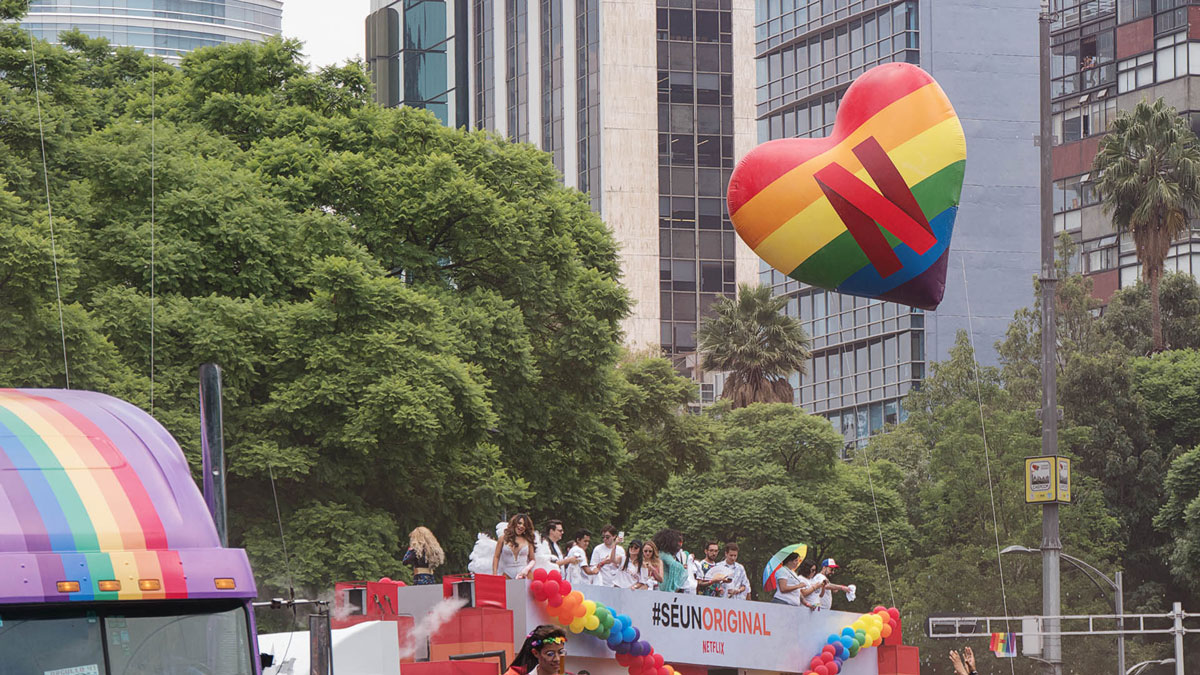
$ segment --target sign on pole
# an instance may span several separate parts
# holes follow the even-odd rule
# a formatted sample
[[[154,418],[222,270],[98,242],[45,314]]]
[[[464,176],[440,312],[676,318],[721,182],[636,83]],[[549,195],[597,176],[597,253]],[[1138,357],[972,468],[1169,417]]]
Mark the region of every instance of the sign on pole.
[[[1071,459],[1064,457],[1053,455],[1026,458],[1025,477],[1026,503],[1071,503]]]

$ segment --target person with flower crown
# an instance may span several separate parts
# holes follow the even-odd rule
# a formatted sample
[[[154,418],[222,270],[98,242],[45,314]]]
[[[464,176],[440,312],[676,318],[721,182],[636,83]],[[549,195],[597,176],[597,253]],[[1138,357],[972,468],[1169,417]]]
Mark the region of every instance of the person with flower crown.
[[[529,633],[510,667],[505,671],[504,675],[559,675],[565,672],[566,633],[560,628],[552,625],[540,625]]]

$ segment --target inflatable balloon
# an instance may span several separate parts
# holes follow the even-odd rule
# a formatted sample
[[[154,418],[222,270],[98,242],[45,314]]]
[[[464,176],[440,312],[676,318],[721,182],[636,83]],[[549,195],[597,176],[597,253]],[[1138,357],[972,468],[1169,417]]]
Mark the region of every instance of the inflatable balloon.
[[[734,227],[750,248],[771,266],[798,281],[848,294],[887,300],[931,310],[937,307],[944,293],[948,251],[958,207],[965,168],[966,144],[962,126],[947,96],[933,78],[916,66],[893,62],[870,69],[849,87],[840,104],[831,135],[825,138],[772,140],[757,147],[740,161],[728,185],[728,205]]]

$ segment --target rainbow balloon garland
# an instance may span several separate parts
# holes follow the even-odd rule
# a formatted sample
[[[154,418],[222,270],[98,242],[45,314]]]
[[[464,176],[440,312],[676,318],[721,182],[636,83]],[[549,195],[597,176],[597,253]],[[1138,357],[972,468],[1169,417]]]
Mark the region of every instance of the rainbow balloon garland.
[[[665,664],[663,656],[655,652],[652,646],[641,638],[640,630],[633,626],[630,617],[616,612],[602,603],[585,599],[580,591],[572,589],[571,584],[562,578],[558,570],[548,571],[539,569],[534,572],[529,591],[534,599],[543,605],[549,614],[573,633],[585,633],[606,641],[608,646],[615,652],[617,663],[628,668],[630,675],[673,675],[677,672],[669,665]]]
[[[843,628],[841,632],[830,635],[820,655],[813,658],[805,675],[838,675],[844,661],[857,655],[862,648],[879,646],[885,638],[900,630],[900,615],[898,609],[878,606],[869,613],[861,616],[849,626]]]
[[[621,614],[599,602],[588,600],[555,570],[537,569],[529,588],[531,594],[556,621],[574,633],[585,633],[605,641],[616,654],[617,663],[629,669],[630,675],[675,675],[676,671],[645,641],[628,616]],[[813,658],[805,675],[838,675],[844,661],[857,655],[862,648],[878,646],[900,628],[900,615],[898,609],[876,606],[871,613],[862,615],[839,633],[831,634],[820,655]]]

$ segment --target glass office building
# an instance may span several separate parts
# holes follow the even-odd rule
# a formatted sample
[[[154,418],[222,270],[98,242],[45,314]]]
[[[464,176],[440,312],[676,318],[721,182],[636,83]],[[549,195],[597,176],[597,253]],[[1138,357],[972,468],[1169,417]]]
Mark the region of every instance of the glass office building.
[[[376,0],[377,11],[368,22],[368,54],[379,101],[388,105],[411,105],[433,109],[445,123],[494,132],[515,141],[531,143],[550,153],[565,185],[589,193],[592,209],[603,217],[620,245],[623,281],[633,301],[632,315],[623,323],[627,346],[664,350],[684,370],[695,367],[696,325],[720,294],[735,294],[737,281],[754,282],[757,272],[755,257],[734,234],[723,198],[735,159],[753,147],[753,0],[662,0],[633,3],[613,0]],[[419,67],[446,89],[434,108],[426,94],[390,83],[409,82],[409,61],[404,58],[409,12],[421,6],[439,6],[445,20],[425,43],[456,58],[424,61]],[[447,105],[452,115],[439,114]]]
[[[200,47],[248,41],[261,42],[281,32],[282,0],[33,0],[21,26],[40,38],[54,43],[62,32],[75,29],[91,36],[107,38],[114,45],[136,47],[172,62],[178,62],[182,55]]]
[[[1038,154],[1032,141],[1037,132],[1037,0],[999,3],[986,0],[756,0],[757,136],[759,141],[793,137],[821,137],[830,134],[841,98],[854,79],[875,65],[902,61],[920,66],[935,76],[954,104],[966,132],[968,147],[967,174],[950,254],[946,296],[938,311],[928,312],[898,304],[847,296],[808,286],[760,264],[760,280],[789,299],[785,312],[800,319],[812,338],[812,358],[807,375],[792,377],[796,403],[812,413],[827,417],[844,436],[848,448],[863,445],[868,437],[905,418],[904,398],[928,373],[929,363],[947,356],[959,330],[972,330],[982,363],[995,362],[994,343],[1002,337],[1014,311],[1033,302],[1031,280],[1038,264]]]
[[[443,124],[461,126],[467,123],[469,98],[458,93],[461,84],[466,81],[467,41],[456,39],[456,35],[466,35],[467,20],[465,4],[440,0],[373,0],[371,13],[366,21],[366,58],[377,101],[386,106],[406,105],[426,109],[436,115]]]

